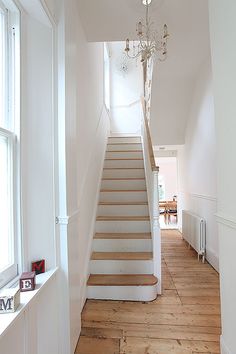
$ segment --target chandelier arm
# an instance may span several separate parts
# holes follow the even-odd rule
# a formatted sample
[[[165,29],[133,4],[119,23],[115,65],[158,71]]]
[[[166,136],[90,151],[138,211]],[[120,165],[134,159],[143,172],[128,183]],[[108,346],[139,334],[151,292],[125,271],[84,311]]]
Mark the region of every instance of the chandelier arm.
[[[138,52],[136,55],[132,55],[127,52],[126,53],[127,57],[131,59],[135,59],[139,57],[141,55],[142,51]]]

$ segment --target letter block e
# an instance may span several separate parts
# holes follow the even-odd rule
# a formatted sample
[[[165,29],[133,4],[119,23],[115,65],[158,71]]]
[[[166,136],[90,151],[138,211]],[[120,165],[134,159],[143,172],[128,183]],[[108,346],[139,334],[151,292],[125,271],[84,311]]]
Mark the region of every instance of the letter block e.
[[[26,272],[22,273],[21,277],[20,278],[20,291],[22,292],[31,291],[35,289],[35,271],[31,272]]]

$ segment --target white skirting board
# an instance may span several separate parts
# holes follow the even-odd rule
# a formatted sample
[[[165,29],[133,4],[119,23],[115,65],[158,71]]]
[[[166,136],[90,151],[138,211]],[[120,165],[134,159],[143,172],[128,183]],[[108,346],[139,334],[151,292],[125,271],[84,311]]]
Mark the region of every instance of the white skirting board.
[[[221,350],[221,354],[232,354],[234,353],[230,351],[226,345],[224,339],[222,335],[221,334],[220,340]]]

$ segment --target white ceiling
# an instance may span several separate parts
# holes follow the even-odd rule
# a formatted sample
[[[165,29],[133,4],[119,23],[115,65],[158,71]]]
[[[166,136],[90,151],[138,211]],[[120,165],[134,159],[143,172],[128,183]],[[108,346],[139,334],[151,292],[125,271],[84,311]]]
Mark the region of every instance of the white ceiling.
[[[154,144],[180,144],[184,143],[184,138],[186,123],[191,102],[194,83],[201,65],[209,55],[209,47],[208,0],[152,0],[150,16],[157,26],[161,26],[166,22],[171,36],[168,45],[168,59],[163,63],[157,63],[155,67],[153,86],[152,109],[152,132],[154,140]],[[131,39],[135,38],[136,21],[144,17],[145,8],[142,4],[142,0],[78,0],[80,15],[88,41],[120,41],[124,40],[128,37]],[[166,127],[173,127],[172,133],[167,136]]]

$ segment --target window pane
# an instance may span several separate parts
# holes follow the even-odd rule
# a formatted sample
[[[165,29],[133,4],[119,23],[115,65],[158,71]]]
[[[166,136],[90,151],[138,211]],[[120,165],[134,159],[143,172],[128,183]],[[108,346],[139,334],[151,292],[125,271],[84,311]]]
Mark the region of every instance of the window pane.
[[[1,271],[14,262],[13,232],[12,231],[12,189],[11,166],[11,160],[9,151],[11,147],[10,148],[10,143],[9,138],[4,136],[0,136],[0,271]]]
[[[6,15],[2,10],[0,7],[0,127],[5,127],[6,115],[6,90],[7,86],[6,83],[6,34],[5,25],[6,27],[5,21]]]

